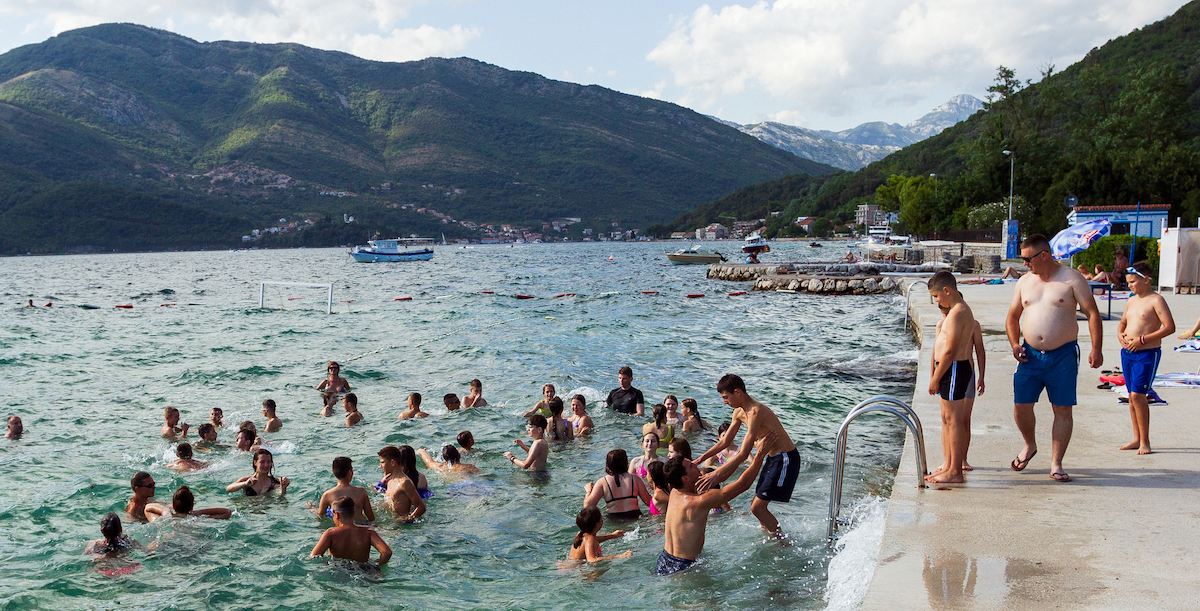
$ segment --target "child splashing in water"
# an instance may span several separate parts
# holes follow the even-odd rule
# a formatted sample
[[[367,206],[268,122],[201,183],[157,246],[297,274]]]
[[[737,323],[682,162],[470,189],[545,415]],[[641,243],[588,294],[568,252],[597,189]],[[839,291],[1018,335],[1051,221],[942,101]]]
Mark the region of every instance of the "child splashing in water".
[[[576,523],[579,530],[569,551],[569,560],[593,562],[623,558],[628,558],[632,556],[632,550],[627,550],[619,555],[602,556],[600,542],[623,537],[626,531],[617,530],[607,535],[599,535],[604,522],[601,512],[595,507],[584,507],[577,516]]]
[[[660,444],[658,435],[652,431],[644,434],[642,438],[643,455],[635,458],[630,463],[629,472],[636,474],[645,482],[648,476],[647,466],[651,462],[661,462],[665,460],[657,454]]]

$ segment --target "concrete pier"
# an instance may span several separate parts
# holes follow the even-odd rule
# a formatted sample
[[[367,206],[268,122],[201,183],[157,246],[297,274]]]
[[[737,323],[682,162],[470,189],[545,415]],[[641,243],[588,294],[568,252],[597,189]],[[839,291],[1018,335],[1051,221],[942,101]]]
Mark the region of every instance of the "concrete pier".
[[[911,434],[907,440],[890,502],[876,570],[862,607],[869,610],[979,609],[1025,611],[1043,609],[1200,609],[1200,425],[1200,388],[1158,388],[1169,406],[1151,406],[1151,442],[1155,453],[1143,456],[1116,449],[1133,438],[1129,409],[1112,391],[1097,389],[1099,371],[1088,367],[1089,340],[1085,320],[1080,320],[1079,404],[1074,409],[1074,432],[1062,466],[1075,481],[1062,484],[1049,479],[1051,409],[1044,396],[1036,408],[1038,452],[1024,472],[1013,472],[1008,465],[1023,447],[1013,420],[1012,374],[1016,364],[1004,333],[1004,322],[1014,286],[1010,285],[959,285],[983,328],[987,352],[986,391],[974,404],[968,462],[975,467],[964,484],[917,489]],[[930,469],[942,462],[940,414],[937,397],[927,394],[933,331],[940,314],[919,284],[911,309],[922,343],[913,405],[924,425]],[[1190,329],[1200,315],[1200,295],[1165,295],[1181,332]],[[1173,352],[1180,339],[1165,339],[1160,372],[1197,372],[1200,354]],[[1116,328],[1125,302],[1113,301],[1113,320],[1104,322],[1103,371],[1120,365]]]

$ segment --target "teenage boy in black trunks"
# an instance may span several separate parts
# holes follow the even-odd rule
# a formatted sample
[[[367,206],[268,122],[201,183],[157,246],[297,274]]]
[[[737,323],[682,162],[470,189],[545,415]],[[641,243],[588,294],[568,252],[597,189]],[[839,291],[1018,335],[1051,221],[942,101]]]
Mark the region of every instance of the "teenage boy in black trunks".
[[[776,537],[783,537],[778,521],[768,508],[770,501],[789,502],[799,473],[800,457],[794,444],[771,409],[755,400],[747,394],[744,382],[739,376],[727,374],[718,381],[717,389],[726,404],[733,408],[732,424],[719,441],[694,462],[699,465],[731,445],[743,423],[747,426],[747,433],[737,454],[711,473],[701,476],[696,489],[703,492],[728,479],[748,457],[755,443],[769,432],[775,432],[775,439],[764,447],[768,455],[764,462],[751,507],[752,512],[766,531]]]
[[[964,483],[963,466],[971,433],[966,424],[966,398],[972,384],[973,372],[971,361],[975,324],[971,309],[966,305],[951,273],[943,270],[934,275],[928,282],[929,292],[938,305],[947,309],[933,352],[935,368],[932,372],[928,389],[929,395],[940,394],[942,425],[943,469],[925,476],[930,483]]]

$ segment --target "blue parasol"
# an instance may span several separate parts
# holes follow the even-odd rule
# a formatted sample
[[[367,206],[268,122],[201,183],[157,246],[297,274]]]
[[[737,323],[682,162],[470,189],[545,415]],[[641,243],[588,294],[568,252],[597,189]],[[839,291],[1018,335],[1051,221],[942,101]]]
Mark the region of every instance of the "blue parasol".
[[[1109,235],[1111,228],[1111,222],[1106,219],[1099,219],[1071,226],[1061,231],[1050,240],[1052,256],[1057,260],[1063,260],[1087,249],[1095,240]]]

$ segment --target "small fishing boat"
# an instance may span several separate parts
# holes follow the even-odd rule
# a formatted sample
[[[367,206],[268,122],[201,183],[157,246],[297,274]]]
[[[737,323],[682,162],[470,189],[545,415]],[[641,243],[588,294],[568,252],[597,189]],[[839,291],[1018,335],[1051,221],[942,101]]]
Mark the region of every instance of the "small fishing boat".
[[[666,255],[668,260],[677,265],[688,264],[712,264],[721,262],[727,260],[719,252],[704,250],[698,245],[694,245],[689,248],[682,248],[675,252]]]
[[[435,243],[432,238],[397,238],[393,239],[380,239],[368,240],[368,246],[357,245],[349,252],[356,262],[389,262],[430,260],[434,254],[433,247]]]
[[[817,242],[811,242],[807,245],[811,248],[816,248],[823,247],[823,245]]]
[[[745,243],[741,250],[745,253],[758,254],[770,252],[770,247],[767,243],[766,239],[756,232],[745,238]]]

